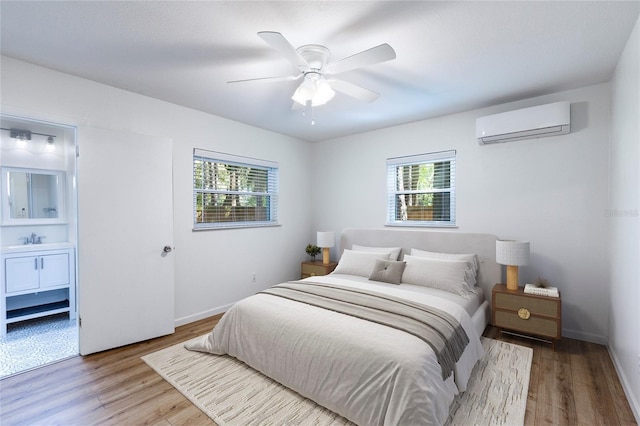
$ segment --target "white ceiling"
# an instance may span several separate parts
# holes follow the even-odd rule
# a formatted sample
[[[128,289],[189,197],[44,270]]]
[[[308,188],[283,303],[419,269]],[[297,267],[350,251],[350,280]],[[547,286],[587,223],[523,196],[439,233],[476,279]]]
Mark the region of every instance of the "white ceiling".
[[[0,1],[1,51],[4,55],[308,141],[317,141],[608,81],[640,12],[640,1],[481,1],[477,2],[431,1],[262,1],[258,2],[238,1]],[[291,97],[299,81],[227,84],[228,80],[296,74],[297,69],[255,34],[260,31],[280,31],[294,47],[306,44],[321,44],[328,47],[336,60],[383,43],[389,43],[397,53],[397,59],[341,74],[339,78],[381,93],[380,99],[366,104],[339,93],[326,105],[314,108],[315,125],[311,126],[300,111],[293,111]]]

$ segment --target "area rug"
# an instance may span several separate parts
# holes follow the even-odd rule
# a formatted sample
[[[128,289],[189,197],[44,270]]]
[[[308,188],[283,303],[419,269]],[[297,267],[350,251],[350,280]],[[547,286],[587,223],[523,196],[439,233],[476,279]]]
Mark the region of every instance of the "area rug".
[[[177,345],[141,357],[145,362],[220,426],[269,425],[310,425],[323,426],[354,425],[347,420],[290,390],[233,358],[226,356],[217,356],[185,350],[183,342]],[[451,414],[446,424],[451,426],[476,424],[489,425],[522,425],[524,421],[533,349],[482,337],[486,355],[475,367],[466,392],[458,396],[451,405]]]

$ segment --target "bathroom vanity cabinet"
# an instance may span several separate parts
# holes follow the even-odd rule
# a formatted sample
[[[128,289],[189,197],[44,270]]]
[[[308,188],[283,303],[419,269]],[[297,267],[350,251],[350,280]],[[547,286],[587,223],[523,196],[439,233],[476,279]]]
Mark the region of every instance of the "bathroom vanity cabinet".
[[[63,244],[51,244],[33,245],[2,252],[2,310],[0,318],[1,324],[0,334],[6,334],[6,324],[64,312],[69,312],[70,319],[75,318],[75,252],[73,247],[67,247]]]

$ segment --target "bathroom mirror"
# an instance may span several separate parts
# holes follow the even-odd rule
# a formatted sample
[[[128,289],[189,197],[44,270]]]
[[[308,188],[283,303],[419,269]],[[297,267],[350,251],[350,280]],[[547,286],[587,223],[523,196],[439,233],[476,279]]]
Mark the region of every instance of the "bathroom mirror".
[[[60,171],[16,168],[2,167],[2,195],[3,207],[2,221],[3,225],[16,225],[61,223],[64,219],[63,209],[64,203],[64,172]]]

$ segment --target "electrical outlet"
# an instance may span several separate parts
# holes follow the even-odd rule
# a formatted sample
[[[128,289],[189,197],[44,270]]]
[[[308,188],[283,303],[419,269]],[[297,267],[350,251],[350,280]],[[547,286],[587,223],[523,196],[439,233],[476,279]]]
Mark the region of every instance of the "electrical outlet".
[[[254,282],[255,283],[257,278],[257,274],[254,272],[253,274],[252,272],[251,278],[251,282]]]

